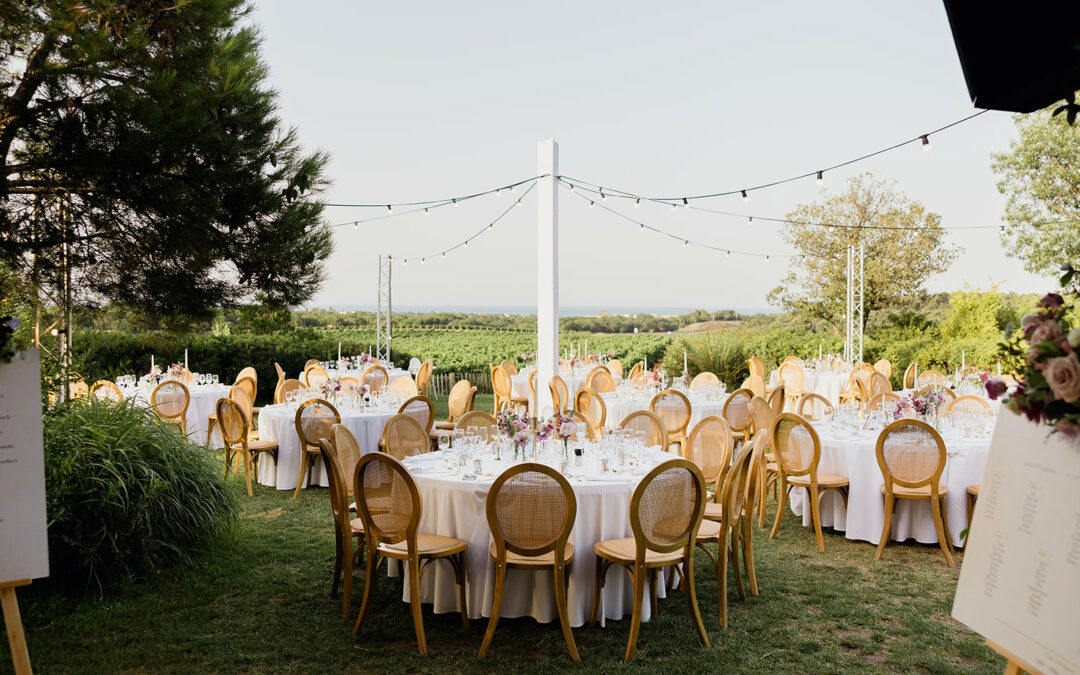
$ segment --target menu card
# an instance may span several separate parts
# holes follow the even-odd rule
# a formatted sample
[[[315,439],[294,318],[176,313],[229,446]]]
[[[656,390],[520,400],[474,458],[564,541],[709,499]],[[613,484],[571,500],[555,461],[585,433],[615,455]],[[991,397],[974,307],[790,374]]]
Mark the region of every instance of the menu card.
[[[40,381],[39,351],[31,350],[16,355],[10,363],[0,363],[0,582],[39,578],[49,575]]]
[[[1080,444],[1057,434],[1048,437],[1049,427],[1035,425],[1018,416],[1003,410],[998,419],[966,547],[952,616],[1029,665],[1046,673],[1080,673],[1080,478]]]

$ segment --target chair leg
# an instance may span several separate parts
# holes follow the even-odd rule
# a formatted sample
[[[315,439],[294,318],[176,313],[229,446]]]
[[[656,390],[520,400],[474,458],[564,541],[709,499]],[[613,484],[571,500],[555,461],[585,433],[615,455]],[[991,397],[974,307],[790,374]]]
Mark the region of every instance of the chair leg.
[[[728,543],[727,539],[728,535],[727,528],[724,528],[720,535],[718,553],[716,564],[718,582],[719,608],[719,618],[721,626],[726,628],[728,624],[727,609],[727,587]]]
[[[411,558],[408,562],[408,568],[410,588],[410,603],[411,611],[419,652],[422,656],[427,654],[427,649],[426,640],[423,623],[422,610],[419,591],[419,560],[415,558]]]
[[[301,447],[301,465],[296,487],[294,492],[293,499],[297,498],[304,484],[304,480],[309,470],[310,456],[305,447]]]
[[[943,496],[939,496],[940,507],[942,518],[943,528],[946,536],[945,539],[949,547],[950,553],[955,555],[955,548],[952,543],[950,534],[951,532],[949,525],[946,506]]]
[[[812,522],[815,532],[819,552],[824,552],[824,547],[821,526],[820,512],[818,500],[819,495],[815,486],[807,488],[809,494]]]
[[[765,469],[765,461],[762,454],[757,473],[757,477],[756,494],[759,496],[760,502],[758,510],[758,524],[759,528],[765,528],[766,510],[766,499],[765,490],[767,486],[767,473]]]
[[[739,538],[734,530],[729,541],[729,549],[723,553],[730,557],[737,591],[740,599],[745,600],[746,595],[738,560]],[[737,524],[731,529],[735,530],[741,525]]]
[[[976,497],[968,492],[967,497],[967,526],[970,531],[970,529],[973,517],[973,513],[976,501]]]
[[[567,578],[565,566],[556,565],[554,569],[554,581],[557,609],[563,634],[571,657],[574,661],[581,661],[572,632],[568,615],[566,582]]]
[[[891,524],[894,506],[895,504],[893,494],[885,494],[885,515],[883,528],[881,537],[875,553],[874,559],[879,560],[887,543],[891,536]]]
[[[594,581],[594,597],[590,615],[589,623],[590,627],[595,627],[598,608],[601,598],[601,592],[604,584],[606,568],[605,560],[601,556],[596,556],[596,573]]]
[[[648,568],[648,580],[650,591],[650,609],[651,615],[655,617],[658,613],[657,596],[657,588],[658,568]]]
[[[946,560],[948,567],[954,566],[948,543],[946,538],[947,534],[944,530],[943,526],[940,501],[936,499],[931,499],[931,504],[933,519],[939,542]]]
[[[349,615],[351,608],[353,565],[352,538],[351,535],[342,535],[343,539],[343,549],[341,557],[341,562],[335,566],[335,591],[337,584],[338,574],[344,572],[343,589],[342,612],[342,619],[347,619]]]
[[[779,498],[777,508],[777,512],[773,527],[770,533],[770,538],[775,538],[780,528],[786,506],[788,490],[785,477],[782,473],[779,482]]]
[[[466,583],[467,579],[465,554],[462,552],[451,558],[451,563],[455,570],[459,593],[459,602],[462,616],[463,626],[465,630],[469,630],[469,615],[467,607],[467,592]]]
[[[630,661],[634,656],[642,616],[644,600],[644,587],[646,574],[646,570],[635,564],[634,570],[632,574],[634,587],[634,601],[627,649],[625,656],[625,661]]]
[[[244,462],[245,478],[248,495],[249,497],[253,496],[251,477],[251,459],[250,454],[246,451],[242,451],[244,456],[243,457]]]
[[[495,571],[495,579],[496,583],[492,606],[488,624],[478,655],[479,659],[486,657],[489,648],[497,625],[504,595],[507,567],[505,563],[497,563]]]
[[[710,642],[703,623],[696,597],[696,593],[693,568],[693,546],[688,546],[684,555],[684,560],[683,565],[685,569],[686,595],[692,619],[700,640],[705,647],[710,647]]]
[[[335,527],[335,560],[332,584],[330,596],[336,597],[340,580],[342,575],[344,550],[341,533]]]
[[[374,593],[378,554],[372,541],[368,541],[367,546],[369,552],[366,569],[364,595],[358,617],[354,625],[353,632],[354,635],[358,633]]]
[[[213,429],[217,422],[216,417],[212,417],[208,419],[207,430],[207,435],[205,445],[209,448]]]
[[[744,567],[746,571],[749,582],[749,588],[751,595],[757,596],[759,594],[754,563],[752,539],[752,526],[748,520],[741,523],[740,531],[742,539],[742,544],[744,563]]]

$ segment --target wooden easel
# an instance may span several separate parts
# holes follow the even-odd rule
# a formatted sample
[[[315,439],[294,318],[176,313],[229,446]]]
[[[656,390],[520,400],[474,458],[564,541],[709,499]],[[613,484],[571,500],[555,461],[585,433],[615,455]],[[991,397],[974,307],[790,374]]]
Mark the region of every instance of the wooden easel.
[[[8,582],[0,582],[0,600],[12,655],[16,675],[32,675],[32,670],[16,596],[15,587],[27,585],[32,582],[28,579],[10,581]]]
[[[1033,675],[1038,675],[1042,672],[1032,667],[1007,650],[987,639],[987,645],[1007,659],[1005,671],[1005,675],[1019,675],[1022,673],[1029,673]]]

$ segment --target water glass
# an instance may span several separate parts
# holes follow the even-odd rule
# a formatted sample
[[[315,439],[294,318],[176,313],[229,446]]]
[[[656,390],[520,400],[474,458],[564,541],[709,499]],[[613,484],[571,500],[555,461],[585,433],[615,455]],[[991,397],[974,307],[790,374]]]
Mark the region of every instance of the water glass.
[[[439,436],[438,441],[438,445],[439,449],[445,456],[448,452],[450,447],[450,437],[444,434]]]

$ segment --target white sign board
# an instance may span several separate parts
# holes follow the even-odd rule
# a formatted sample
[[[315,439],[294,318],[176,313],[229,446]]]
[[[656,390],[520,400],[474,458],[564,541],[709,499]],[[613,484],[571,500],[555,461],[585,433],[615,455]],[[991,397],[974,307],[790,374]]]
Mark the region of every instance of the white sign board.
[[[1050,428],[1033,424],[1004,410],[998,419],[966,547],[952,616],[1027,664],[1046,673],[1080,673],[1080,445],[1057,434],[1048,437]]]
[[[0,583],[48,576],[47,525],[41,405],[39,351],[31,350],[17,355],[8,364],[0,363]]]

